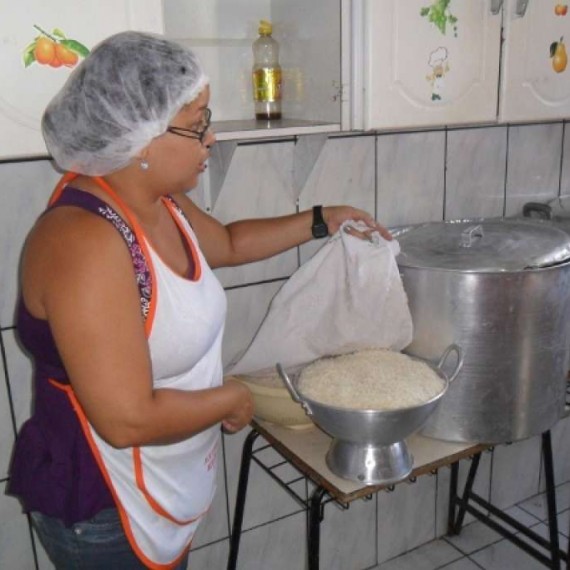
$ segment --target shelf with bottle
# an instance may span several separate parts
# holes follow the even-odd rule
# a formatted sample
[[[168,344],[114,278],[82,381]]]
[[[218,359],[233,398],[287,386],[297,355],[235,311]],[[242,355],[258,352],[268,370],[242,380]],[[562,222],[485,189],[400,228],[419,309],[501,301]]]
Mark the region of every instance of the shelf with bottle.
[[[315,0],[309,3],[302,0],[252,0],[237,3],[233,0],[218,0],[209,4],[199,0],[170,0],[164,3],[166,35],[194,49],[201,61],[210,80],[213,127],[219,140],[255,139],[340,131],[347,128],[344,123],[350,116],[348,109],[348,89],[343,90],[342,85],[349,85],[346,63],[350,60],[349,53],[341,54],[341,44],[350,45],[346,38],[341,38],[341,4],[346,11],[347,0]],[[273,22],[273,36],[279,42],[283,84],[281,107],[282,119],[269,121],[256,121],[252,86],[253,42],[258,36],[258,27],[261,18]]]

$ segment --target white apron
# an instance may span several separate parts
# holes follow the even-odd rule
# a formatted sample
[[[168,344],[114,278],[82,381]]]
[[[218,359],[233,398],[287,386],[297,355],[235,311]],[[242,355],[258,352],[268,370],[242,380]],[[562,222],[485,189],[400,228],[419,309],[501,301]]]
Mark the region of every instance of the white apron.
[[[216,425],[186,440],[173,444],[116,449],[99,437],[85,416],[70,386],[59,386],[68,393],[99,466],[114,497],[128,540],[140,560],[149,568],[163,570],[175,567],[190,547],[192,538],[201,518],[209,509],[215,490],[218,448],[220,441],[220,426]],[[169,203],[165,202],[191,248],[196,269],[194,280],[183,278],[172,271],[150,247],[136,221],[127,216],[145,253],[152,277],[151,311],[147,320],[147,333],[151,356],[154,387],[187,390],[207,389],[221,385],[223,377],[221,358],[221,345],[226,313],[226,298],[223,289],[198,248],[196,236],[185,218]]]

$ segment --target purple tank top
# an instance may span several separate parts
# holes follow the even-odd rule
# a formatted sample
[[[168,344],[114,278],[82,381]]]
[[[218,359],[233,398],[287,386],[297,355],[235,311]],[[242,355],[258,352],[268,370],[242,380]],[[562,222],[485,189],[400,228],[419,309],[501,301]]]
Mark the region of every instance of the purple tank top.
[[[32,358],[34,366],[34,406],[32,416],[24,423],[17,437],[12,460],[7,492],[20,498],[26,512],[38,511],[48,516],[59,518],[67,526],[92,517],[102,509],[114,506],[113,498],[99,470],[76,415],[65,392],[53,386],[48,380],[52,378],[67,385],[69,381],[47,321],[31,316],[21,297],[18,303],[16,319],[17,331],[22,343]],[[152,286],[150,274],[144,255],[135,235],[115,210],[93,195],[67,186],[51,208],[66,205],[77,206],[102,216],[115,226],[127,244],[133,263],[140,295],[141,312],[145,318],[148,313]]]

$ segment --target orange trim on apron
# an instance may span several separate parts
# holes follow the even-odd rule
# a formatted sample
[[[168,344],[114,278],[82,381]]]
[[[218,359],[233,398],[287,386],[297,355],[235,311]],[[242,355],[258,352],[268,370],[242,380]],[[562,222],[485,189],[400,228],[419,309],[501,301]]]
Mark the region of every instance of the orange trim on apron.
[[[141,456],[140,447],[133,447],[133,456],[137,486],[144,496],[148,503],[155,512],[163,517],[180,526],[183,526],[194,522],[203,517],[210,509],[207,509],[193,518],[186,520],[181,520],[177,519],[167,511],[160,504],[147,489],[144,479],[144,473]]]
[[[187,546],[175,560],[167,564],[158,564],[147,557],[138,546],[129,523],[128,517],[115,491],[98,448],[92,437],[90,429],[89,423],[81,406],[75,395],[71,386],[62,384],[53,378],[48,380],[53,386],[62,391],[67,395],[73,408],[77,415],[84,434],[98,466],[111,493],[116,504],[123,527],[129,543],[140,560],[152,570],[171,570],[176,567],[187,553],[191,546],[191,541]]]
[[[78,173],[66,172],[60,179],[55,188],[48,202],[50,206],[58,199],[66,185],[72,180],[78,176]]]

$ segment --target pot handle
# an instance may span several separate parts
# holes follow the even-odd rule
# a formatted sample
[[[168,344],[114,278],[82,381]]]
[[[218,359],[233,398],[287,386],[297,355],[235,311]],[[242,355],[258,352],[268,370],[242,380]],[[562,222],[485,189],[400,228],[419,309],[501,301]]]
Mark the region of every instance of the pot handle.
[[[531,218],[533,217],[532,213],[538,214],[540,219],[552,220],[553,216],[552,207],[548,204],[541,203],[535,202],[529,202],[524,204],[522,209],[523,217]]]
[[[441,371],[449,355],[453,352],[455,352],[457,356],[457,362],[454,370],[449,378],[449,383],[451,383],[457,376],[459,372],[462,367],[464,359],[464,354],[462,349],[459,345],[455,344],[451,344],[446,348],[439,361],[436,367]]]
[[[462,232],[461,237],[461,247],[472,247],[476,240],[483,238],[484,234],[482,225],[475,225],[467,228]]]
[[[294,386],[291,380],[280,363],[277,363],[276,366],[277,371],[284,383],[293,400],[301,405],[307,414],[308,415],[312,415],[312,411],[310,407],[306,401],[302,399],[300,395]]]

